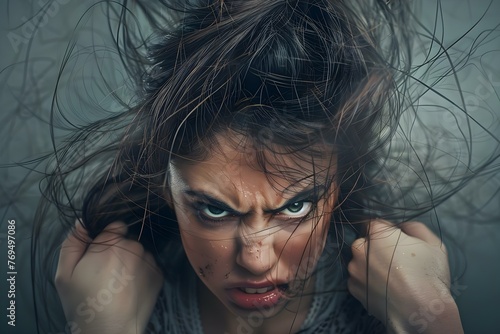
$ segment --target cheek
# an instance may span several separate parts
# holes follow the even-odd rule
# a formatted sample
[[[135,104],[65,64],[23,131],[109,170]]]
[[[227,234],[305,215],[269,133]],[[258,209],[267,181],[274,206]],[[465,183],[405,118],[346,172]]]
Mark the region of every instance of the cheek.
[[[191,265],[200,278],[204,280],[220,280],[227,277],[231,271],[232,263],[234,263],[234,247],[232,242],[228,241],[215,241],[203,238],[197,235],[193,235],[188,231],[181,229],[181,237],[184,249]]]
[[[283,246],[276,250],[282,253],[280,261],[284,261],[287,264],[289,272],[293,274],[297,274],[303,278],[310,275],[314,269],[325,247],[329,224],[328,221],[328,217],[325,217],[314,229],[312,223],[301,226],[291,233],[289,233],[283,237],[289,239],[284,243],[279,243]]]
[[[303,273],[310,272],[319,258],[320,250],[317,244],[316,238],[312,238],[309,232],[295,237],[293,236],[282,251],[282,256],[281,260],[288,264],[289,272],[294,274],[298,272]],[[301,273],[299,276],[304,276]]]

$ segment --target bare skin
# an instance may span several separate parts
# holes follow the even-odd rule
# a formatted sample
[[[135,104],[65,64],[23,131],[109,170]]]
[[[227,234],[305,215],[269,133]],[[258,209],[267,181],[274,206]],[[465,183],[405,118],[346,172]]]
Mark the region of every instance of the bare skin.
[[[374,220],[369,227],[368,237],[358,239],[352,244],[353,258],[348,267],[349,275],[348,288],[352,295],[358,299],[369,312],[385,324],[389,333],[463,333],[459,312],[450,292],[450,276],[446,249],[441,240],[422,223],[412,222],[401,224],[397,227],[385,220]],[[369,266],[366,260],[369,255]]]
[[[67,327],[72,328],[74,333],[143,333],[152,312],[158,293],[162,287],[163,277],[150,253],[146,253],[139,242],[124,238],[127,228],[124,223],[116,222],[109,225],[94,240],[90,240],[84,227],[77,221],[74,231],[70,235],[62,244],[55,282],[68,323]]]
[[[291,157],[279,157],[281,165],[288,170],[301,170],[301,179],[298,183],[276,173],[271,177],[260,170],[255,160],[243,150],[234,147],[220,138],[221,150],[204,161],[195,163],[183,161],[170,165],[171,196],[178,221],[184,248],[192,266],[202,281],[199,297],[202,321],[206,333],[238,333],[242,326],[241,319],[247,322],[253,315],[256,319],[253,323],[259,325],[251,329],[253,333],[277,333],[285,331],[297,332],[306,318],[312,300],[311,293],[314,287],[313,280],[310,275],[323,250],[336,196],[314,200],[311,192],[315,186],[312,180],[323,184],[326,175],[334,173],[335,165],[330,165],[331,159],[316,159],[314,166],[318,171],[315,176],[312,163],[295,160]],[[249,288],[264,281],[267,286],[289,285],[290,291],[305,280],[305,291],[291,293],[277,304],[243,309],[231,297],[231,290]],[[317,214],[303,220],[311,211],[313,201],[318,207]],[[215,199],[224,205],[213,203],[208,207],[205,196]]]
[[[203,326],[206,333],[237,332],[239,324],[238,317],[246,317],[253,309],[241,309],[228,292],[235,288],[252,288],[254,283],[267,282],[273,286],[284,283],[291,287],[298,286],[297,282],[303,282],[304,292],[313,292],[310,274],[324,248],[330,219],[336,200],[335,189],[329,189],[332,195],[317,201],[318,213],[302,220],[308,214],[310,197],[299,197],[311,187],[310,182],[291,183],[287,178],[269,178],[255,167],[255,163],[233,146],[221,141],[221,151],[200,162],[178,162],[170,166],[170,202],[176,213],[184,248],[191,264],[201,281],[198,297]],[[445,308],[435,319],[426,324],[425,333],[462,333],[458,311],[449,291],[450,278],[446,251],[438,238],[421,223],[409,223],[396,227],[385,221],[373,221],[365,238],[356,240],[352,246],[353,258],[348,268],[350,274],[349,291],[376,317],[387,325],[389,333],[417,332],[417,327],[410,321],[412,314],[421,307],[428,307],[438,296],[444,301]],[[126,228],[123,223],[109,225],[87,249],[88,236],[79,225],[63,244],[56,279],[56,284],[67,319],[76,322],[83,333],[143,333],[152,311],[163,280],[150,254],[146,254],[138,242],[124,239]],[[262,323],[252,330],[256,333],[296,332],[303,323],[312,300],[291,288],[291,293],[262,312]],[[77,311],[88,296],[103,296],[102,289],[110,289],[110,281],[116,280],[116,272],[124,269],[131,278],[121,293],[112,294],[112,300],[88,322]],[[334,171],[333,159],[316,160],[317,180]],[[313,169],[305,163],[284,159],[283,166],[307,173]],[[207,203],[207,196],[218,201]]]

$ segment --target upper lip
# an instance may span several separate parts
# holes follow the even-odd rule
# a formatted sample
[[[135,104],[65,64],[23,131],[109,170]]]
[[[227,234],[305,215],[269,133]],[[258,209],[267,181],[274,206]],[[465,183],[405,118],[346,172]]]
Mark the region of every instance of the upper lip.
[[[227,286],[227,289],[240,288],[249,288],[258,289],[270,287],[270,286],[275,287],[281,285],[286,284],[286,282],[278,282],[274,283],[269,281],[256,282],[246,281],[242,281],[238,282],[232,283]]]

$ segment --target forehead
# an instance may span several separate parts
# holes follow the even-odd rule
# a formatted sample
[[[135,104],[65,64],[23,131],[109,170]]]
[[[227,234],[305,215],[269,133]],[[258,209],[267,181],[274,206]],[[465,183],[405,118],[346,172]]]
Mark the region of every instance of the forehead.
[[[282,193],[292,193],[311,186],[324,185],[331,182],[334,177],[336,168],[336,159],[330,147],[315,147],[315,152],[321,151],[325,154],[310,155],[303,151],[287,151],[287,148],[278,146],[256,147],[250,139],[231,133],[216,136],[216,144],[206,158],[202,160],[192,160],[184,158],[178,158],[173,161],[170,169],[173,177],[179,179],[193,187],[214,188],[222,187],[226,190],[255,191],[272,191]]]

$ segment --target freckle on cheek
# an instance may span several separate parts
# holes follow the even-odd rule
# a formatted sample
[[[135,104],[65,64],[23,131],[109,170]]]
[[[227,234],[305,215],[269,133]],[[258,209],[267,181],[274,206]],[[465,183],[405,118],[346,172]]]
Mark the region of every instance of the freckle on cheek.
[[[202,269],[206,275],[213,275],[213,265],[210,263],[209,263],[205,265],[204,269]],[[205,277],[204,275],[203,277]]]

